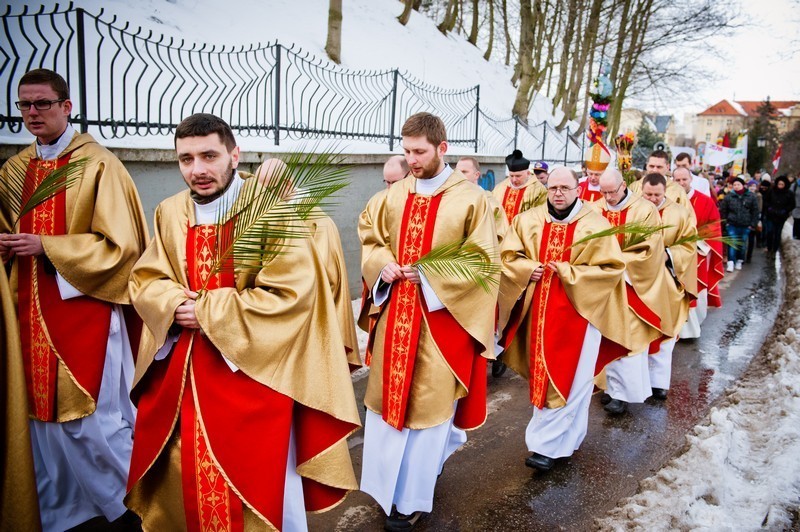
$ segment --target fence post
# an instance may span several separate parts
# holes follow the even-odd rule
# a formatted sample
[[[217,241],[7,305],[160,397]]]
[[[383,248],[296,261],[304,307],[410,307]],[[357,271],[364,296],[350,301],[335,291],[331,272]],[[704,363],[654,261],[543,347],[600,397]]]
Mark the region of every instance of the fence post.
[[[79,78],[79,99],[80,125],[81,133],[86,133],[88,130],[87,101],[87,95],[85,47],[84,10],[80,7],[76,9],[77,23],[77,35]]]
[[[546,136],[547,132],[547,123],[545,120],[542,124],[543,129],[542,140],[542,147],[541,160],[544,161],[545,159]]]
[[[566,167],[567,163],[568,156],[569,138],[569,126],[567,126],[566,129],[565,143],[564,160],[564,164]]]
[[[280,142],[279,136],[280,134],[280,105],[281,83],[281,45],[276,42],[276,51],[275,78],[274,93],[275,97],[274,108],[274,115],[275,145],[278,146]]]
[[[394,134],[395,122],[396,104],[397,96],[398,74],[398,70],[394,68],[393,73],[392,101],[391,108],[390,125],[389,134],[389,145],[390,151],[393,151],[394,145]]]
[[[514,117],[515,126],[514,137],[514,146],[512,151],[517,149],[518,143],[518,137],[519,121],[515,115]]]
[[[480,85],[476,85],[476,98],[475,121],[475,153],[478,154],[479,134],[479,124],[480,102]]]

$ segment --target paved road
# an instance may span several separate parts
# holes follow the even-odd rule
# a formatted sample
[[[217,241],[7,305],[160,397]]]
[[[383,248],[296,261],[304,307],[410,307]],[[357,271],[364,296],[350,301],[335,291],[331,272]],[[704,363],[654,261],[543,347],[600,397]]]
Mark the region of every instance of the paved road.
[[[770,331],[781,302],[782,286],[779,263],[768,259],[757,249],[752,263],[743,270],[727,276],[722,283],[724,308],[710,310],[701,338],[679,342],[674,353],[672,384],[668,401],[633,405],[628,413],[618,418],[607,417],[597,397],[593,398],[588,435],[580,450],[569,459],[560,460],[554,470],[541,475],[523,465],[528,453],[524,444],[524,429],[531,415],[526,381],[509,371],[499,379],[489,378],[489,417],[484,427],[470,433],[470,441],[449,459],[436,490],[433,513],[418,524],[418,531],[561,530],[591,530],[594,519],[614,507],[619,499],[635,494],[639,481],[657,471],[684,445],[686,432],[703,418],[723,390],[744,371]],[[343,504],[328,513],[309,517],[310,530],[381,530],[385,516],[374,501],[362,492],[352,493]],[[361,432],[351,439],[351,455],[360,476]],[[356,382],[356,397],[364,397],[365,379]]]

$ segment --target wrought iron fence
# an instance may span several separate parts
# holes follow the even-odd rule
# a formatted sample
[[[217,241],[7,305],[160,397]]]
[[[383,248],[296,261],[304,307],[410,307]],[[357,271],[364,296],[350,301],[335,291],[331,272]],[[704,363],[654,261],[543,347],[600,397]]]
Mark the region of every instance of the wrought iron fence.
[[[426,84],[399,70],[351,71],[274,41],[237,47],[188,43],[119,21],[115,16],[94,15],[70,3],[64,8],[30,10],[27,5],[14,13],[9,3],[2,17],[2,39],[0,66],[0,131],[20,132],[22,121],[13,105],[20,76],[32,68],[49,68],[62,74],[70,85],[75,109],[72,122],[105,138],[171,134],[182,118],[196,112],[209,112],[224,118],[239,135],[272,138],[277,146],[282,139],[345,138],[388,143],[390,152],[399,138],[403,118],[419,111],[432,111],[445,121],[450,144],[471,147],[486,154],[506,154],[518,146],[531,158],[570,162],[580,160],[580,147],[569,131],[559,132],[546,123],[526,128],[516,118],[500,119],[480,108],[480,85],[455,91]]]

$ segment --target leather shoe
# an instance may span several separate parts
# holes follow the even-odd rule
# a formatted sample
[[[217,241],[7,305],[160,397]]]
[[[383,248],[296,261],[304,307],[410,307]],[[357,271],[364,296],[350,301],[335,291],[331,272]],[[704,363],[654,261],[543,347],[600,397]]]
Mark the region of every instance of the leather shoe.
[[[658,400],[662,400],[662,401],[667,399],[668,391],[668,390],[660,388],[652,388],[652,396],[653,398]]]
[[[621,415],[627,411],[628,403],[624,401],[616,399],[611,399],[609,403],[604,406],[604,410],[610,414],[615,415]]]
[[[606,405],[611,401],[611,397],[610,395],[606,393],[602,393],[600,399],[601,406],[602,405]]]
[[[525,459],[525,464],[526,466],[545,472],[553,468],[555,461],[554,459],[537,453],[533,453],[532,455]]]
[[[408,515],[400,513],[394,508],[391,515],[387,517],[384,527],[386,531],[394,532],[409,531],[413,529],[419,520],[428,514],[426,512],[418,511]]]

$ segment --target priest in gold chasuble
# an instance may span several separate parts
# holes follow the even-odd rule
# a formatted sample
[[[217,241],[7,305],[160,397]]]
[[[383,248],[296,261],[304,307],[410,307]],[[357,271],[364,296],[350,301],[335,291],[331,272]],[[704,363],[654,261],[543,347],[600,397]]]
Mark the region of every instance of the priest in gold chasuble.
[[[493,194],[501,205],[509,224],[517,214],[544,202],[545,190],[541,183],[532,174],[530,170],[530,161],[523,156],[521,150],[514,150],[514,152],[506,157],[506,164],[508,171],[508,177],[494,187]]]
[[[506,350],[501,357],[507,365],[529,381],[530,399],[533,406],[533,416],[526,430],[526,445],[533,454],[525,461],[527,466],[542,470],[553,468],[555,458],[570,456],[581,444],[587,432],[589,407],[595,374],[603,367],[596,367],[601,341],[607,342],[620,352],[629,351],[629,332],[622,313],[627,305],[623,278],[624,262],[618,241],[614,236],[603,236],[582,241],[585,237],[612,227],[595,209],[578,199],[578,183],[569,168],[561,167],[553,170],[548,179],[548,204],[518,215],[512,223],[501,248],[502,273],[499,300],[499,318],[500,346]]]
[[[232,268],[217,269],[217,239],[229,236],[233,223],[217,224],[226,209],[253,187],[263,186],[255,179],[241,179],[235,171],[239,152],[229,125],[213,115],[199,114],[187,118],[176,128],[176,147],[180,169],[189,189],[162,202],[155,213],[155,237],[132,271],[130,286],[132,301],[145,323],[133,392],[138,409],[126,504],[142,517],[145,530],[306,530],[306,511],[324,511],[338,504],[349,491],[357,488],[345,438],[360,425],[342,339],[323,263],[310,237],[292,239],[290,246],[277,241],[276,253],[263,258],[259,269],[233,272]]]
[[[648,235],[624,234],[617,235],[625,262],[625,286],[627,298],[626,319],[630,329],[631,350],[627,355],[617,358],[605,366],[605,389],[612,400],[604,406],[606,411],[615,416],[626,412],[628,403],[641,403],[651,395],[648,360],[649,344],[663,335],[661,319],[667,304],[663,296],[667,280],[664,265],[664,246],[661,230]],[[599,183],[604,199],[593,204],[612,226],[623,226],[627,224],[639,224],[654,230],[662,224],[656,206],[627,189],[622,175],[617,169],[607,169],[600,178]],[[613,350],[601,348],[600,359],[615,359]]]
[[[667,303],[661,316],[663,336],[652,343],[649,350],[650,379],[654,398],[665,401],[670,384],[672,352],[681,330],[687,321],[691,300],[697,298],[697,285],[696,230],[694,216],[690,210],[675,203],[666,197],[666,179],[657,173],[646,174],[642,181],[642,187],[644,198],[652,202],[658,209],[662,225],[667,226],[662,231],[665,248],[665,268],[667,279],[664,298]]]
[[[493,219],[498,242],[501,243],[504,235],[509,225],[508,219],[501,204],[491,191],[483,189],[478,183],[481,176],[480,166],[476,158],[472,157],[460,157],[456,165],[456,170],[460,171],[466,179],[478,187],[481,192],[486,196],[493,214]]]
[[[78,134],[68,122],[72,106],[66,81],[54,71],[39,69],[26,73],[20,80],[17,103],[26,127],[37,140],[7,162],[0,171],[0,184],[6,191],[17,186],[22,190],[21,201],[0,201],[0,255],[10,272],[9,285],[16,306],[30,422],[30,431],[42,525],[45,530],[66,530],[100,515],[113,522],[125,513],[123,501],[130,457],[135,411],[128,397],[133,375],[133,343],[138,342],[138,321],[132,311],[127,290],[128,274],[147,243],[148,232],[139,198],[132,179],[120,161],[88,134]],[[40,203],[31,199],[56,169],[76,168],[77,180]],[[37,205],[20,218],[20,211],[26,203]]]
[[[444,163],[443,156],[447,148],[445,128],[440,118],[421,112],[409,118],[402,130],[404,148],[413,176],[393,185],[371,216],[361,215],[359,233],[362,243],[362,275],[369,290],[369,303],[380,309],[369,340],[372,357],[365,402],[367,408],[361,489],[375,498],[387,514],[387,530],[412,528],[421,516],[431,511],[436,480],[446,458],[467,440],[464,431],[482,425],[486,416],[486,359],[494,358],[492,349],[496,287],[487,293],[473,281],[451,276],[425,276],[411,265],[434,247],[459,241],[467,237],[496,260],[496,234],[490,207],[483,193]]]

